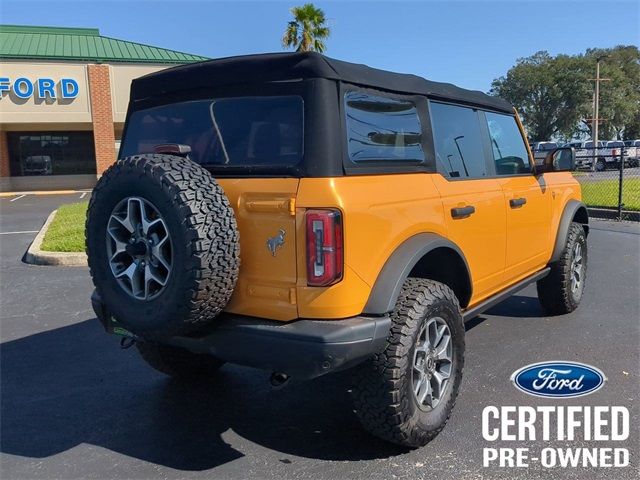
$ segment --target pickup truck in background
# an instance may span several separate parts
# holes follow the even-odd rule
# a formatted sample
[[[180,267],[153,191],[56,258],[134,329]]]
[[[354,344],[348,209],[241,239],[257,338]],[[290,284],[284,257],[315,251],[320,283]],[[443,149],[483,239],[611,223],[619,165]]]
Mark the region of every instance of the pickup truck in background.
[[[569,142],[563,146],[567,147],[573,147],[575,150],[576,168],[580,169],[591,168],[594,155],[594,145],[593,141],[577,141],[573,142]],[[601,171],[605,169],[607,165],[606,160],[607,151],[604,141],[598,141],[598,147],[595,154],[596,160],[596,170]]]
[[[605,163],[605,169],[611,167],[619,168],[620,164],[620,159],[621,155],[623,155],[625,167],[628,165],[628,158],[624,143],[624,142],[620,140],[615,141],[607,141],[605,147],[606,152]],[[600,171],[598,164],[596,164],[596,169]]]
[[[559,144],[553,142],[545,141],[536,142],[530,143],[531,150],[534,156],[534,161],[536,165],[542,165],[543,162],[547,154],[551,151],[559,147]]]
[[[625,148],[625,155],[628,159],[629,167],[638,167],[640,164],[640,140],[636,139],[637,140],[628,140],[624,142]]]

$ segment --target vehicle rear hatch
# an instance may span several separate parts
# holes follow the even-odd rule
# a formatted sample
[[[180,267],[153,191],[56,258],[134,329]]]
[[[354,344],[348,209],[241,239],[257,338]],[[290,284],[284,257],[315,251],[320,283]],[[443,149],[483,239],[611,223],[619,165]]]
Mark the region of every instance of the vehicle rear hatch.
[[[301,96],[285,95],[235,97],[186,101],[142,108],[134,107],[129,113],[121,147],[120,158],[141,153],[172,151],[184,155],[209,170],[222,186],[236,214],[240,236],[241,260],[239,282],[226,310],[236,313],[280,320],[297,319],[296,292],[297,262],[295,200],[299,182],[295,172],[303,157],[303,102]]]
[[[296,284],[297,272],[295,198],[299,182],[298,178],[273,179],[257,178],[227,179],[223,178],[218,180],[234,208],[240,234],[240,250],[241,262],[239,280],[233,296],[226,310],[235,313],[281,320],[289,320],[297,318],[296,296]]]

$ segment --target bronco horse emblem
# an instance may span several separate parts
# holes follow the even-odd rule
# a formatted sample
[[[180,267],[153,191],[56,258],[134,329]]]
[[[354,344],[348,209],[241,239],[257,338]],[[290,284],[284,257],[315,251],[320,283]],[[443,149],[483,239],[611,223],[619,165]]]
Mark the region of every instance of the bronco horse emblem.
[[[286,232],[282,229],[280,229],[279,234],[273,237],[267,239],[266,245],[272,256],[275,257],[277,249],[282,247],[285,242],[285,236]]]

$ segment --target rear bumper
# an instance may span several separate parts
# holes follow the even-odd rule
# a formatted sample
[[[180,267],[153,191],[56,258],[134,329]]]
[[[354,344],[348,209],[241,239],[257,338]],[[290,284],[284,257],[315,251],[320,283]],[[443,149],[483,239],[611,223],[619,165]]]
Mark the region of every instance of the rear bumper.
[[[224,313],[205,331],[189,336],[178,336],[165,339],[164,343],[186,349],[195,353],[211,354],[227,362],[283,373],[297,379],[310,379],[355,365],[384,349],[391,325],[389,316],[377,317],[361,316],[338,320],[318,320],[302,319],[285,323]],[[132,335],[119,326],[105,308],[95,291],[91,298],[94,311],[107,332],[127,336]]]

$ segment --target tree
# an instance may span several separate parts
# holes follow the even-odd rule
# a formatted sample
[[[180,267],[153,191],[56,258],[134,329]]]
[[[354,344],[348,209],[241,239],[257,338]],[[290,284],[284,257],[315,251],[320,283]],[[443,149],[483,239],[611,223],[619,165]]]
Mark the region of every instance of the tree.
[[[634,121],[637,122],[640,109],[640,50],[634,46],[620,46],[609,49],[588,49],[584,56],[584,61],[593,67],[597,58],[601,58],[601,76],[610,80],[601,83],[600,93],[599,116],[601,120],[599,128],[599,137],[603,139],[624,138],[628,139],[633,132]]]
[[[625,126],[624,135],[624,139],[627,140],[640,139],[640,107],[629,124]]]
[[[282,39],[283,48],[293,48],[299,52],[314,51],[322,53],[326,50],[325,41],[329,36],[330,30],[326,23],[325,13],[319,8],[315,7],[312,3],[308,3],[300,7],[294,7],[290,10],[295,20],[289,21]]]
[[[567,56],[552,57],[545,51],[540,51],[530,57],[519,59],[514,67],[509,70],[506,76],[493,81],[491,93],[502,97],[511,102],[519,112],[528,131],[529,136],[534,140],[546,140],[560,136],[571,136],[585,113],[588,103],[590,86],[587,81],[586,72],[582,72],[579,63],[574,58]]]
[[[568,139],[578,134],[590,133],[592,125],[590,119],[593,115],[593,81],[596,59],[601,58],[601,77],[611,79],[601,83],[600,96],[600,138],[628,137],[633,132],[637,132],[637,115],[640,110],[640,52],[636,46],[619,46],[611,49],[589,49],[583,54],[571,56],[561,55],[554,57],[543,51],[526,58],[519,59],[506,75],[493,81],[490,93],[508,99],[518,110],[531,138],[535,140]]]

